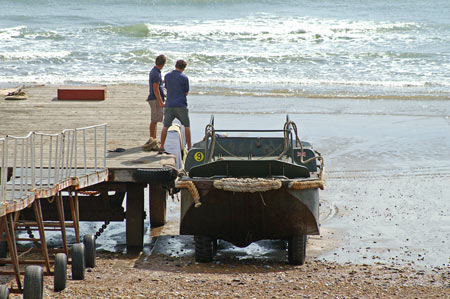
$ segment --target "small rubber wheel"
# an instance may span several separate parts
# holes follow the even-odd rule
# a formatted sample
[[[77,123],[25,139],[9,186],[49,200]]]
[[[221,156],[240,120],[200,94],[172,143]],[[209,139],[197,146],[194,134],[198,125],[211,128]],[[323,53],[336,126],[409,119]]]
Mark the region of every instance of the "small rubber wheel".
[[[77,243],[72,245],[72,279],[75,280],[84,280],[85,272],[85,265],[84,250],[85,252],[84,244],[80,243]]]
[[[86,234],[88,235],[84,235],[83,242],[83,243],[85,247],[85,261],[86,267],[93,268],[96,266],[96,244],[94,235],[90,234]]]
[[[288,258],[289,264],[294,265],[303,265],[305,261],[306,255],[306,251],[307,235],[302,235],[298,236],[295,236],[291,237],[288,241]]]
[[[0,258],[5,258],[7,257],[8,247],[7,242],[5,241],[0,241]],[[0,266],[4,266],[6,264],[0,263]]]
[[[25,299],[39,299],[43,298],[43,270],[41,266],[32,265],[27,267],[26,266],[24,279],[23,298]]]
[[[9,289],[7,285],[0,285],[0,299],[8,299],[9,297]]]
[[[67,272],[67,257],[65,253],[57,253],[55,258],[54,277],[54,291],[57,292],[64,290],[66,288]]]
[[[213,240],[211,237],[205,236],[195,236],[195,258],[196,262],[203,263],[207,263],[212,261],[213,259],[214,252],[213,247]]]

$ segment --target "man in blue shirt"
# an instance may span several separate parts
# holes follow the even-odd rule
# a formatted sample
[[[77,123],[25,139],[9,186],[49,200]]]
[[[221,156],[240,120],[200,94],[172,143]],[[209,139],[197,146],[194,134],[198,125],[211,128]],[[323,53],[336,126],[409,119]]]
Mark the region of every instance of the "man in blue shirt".
[[[156,135],[157,123],[163,121],[164,96],[163,83],[161,74],[161,70],[164,66],[167,58],[163,55],[159,55],[155,61],[155,66],[151,70],[149,74],[149,94],[147,100],[150,106],[151,112],[151,117],[149,130],[150,132],[150,138],[148,142],[149,144],[152,140],[156,140]]]
[[[191,139],[190,124],[187,105],[187,97],[189,90],[189,80],[187,76],[183,74],[187,64],[184,60],[178,60],[175,65],[175,70],[165,75],[165,86],[167,90],[167,100],[164,109],[164,115],[163,128],[161,134],[161,147],[160,152],[164,152],[164,145],[167,134],[168,128],[172,125],[172,121],[177,118],[185,128],[185,132],[186,142],[189,150],[191,147]]]

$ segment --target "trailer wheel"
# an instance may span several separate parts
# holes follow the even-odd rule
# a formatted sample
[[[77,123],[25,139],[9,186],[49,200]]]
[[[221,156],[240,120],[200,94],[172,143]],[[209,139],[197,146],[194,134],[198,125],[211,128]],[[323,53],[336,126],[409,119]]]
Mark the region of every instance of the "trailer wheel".
[[[77,243],[72,245],[72,279],[75,280],[84,280],[85,272],[85,265],[84,250],[85,252],[84,244],[80,243]]]
[[[96,246],[95,239],[94,235],[90,234],[86,234],[88,235],[84,235],[83,242],[83,243],[85,247],[85,261],[86,267],[93,268],[96,266]]]
[[[288,258],[289,264],[294,265],[303,265],[305,261],[306,255],[306,249],[307,235],[301,235],[299,236],[292,236],[288,241]]]
[[[54,291],[57,292],[64,290],[66,286],[67,274],[67,257],[65,253],[58,253],[55,258],[54,277]]]
[[[0,241],[0,258],[6,258],[7,256],[8,246],[6,241]],[[4,263],[0,263],[0,266],[4,266],[5,265]]]
[[[7,285],[0,285],[0,299],[8,299],[9,297],[9,289]]]
[[[43,298],[43,270],[41,266],[32,265],[27,267],[25,271],[24,283],[23,294],[23,299],[39,299]]]
[[[212,243],[213,247],[213,255],[216,255],[218,249],[219,241],[218,239],[213,239]]]
[[[195,258],[196,262],[203,263],[207,263],[212,261],[213,259],[213,239],[207,236],[195,236]]]

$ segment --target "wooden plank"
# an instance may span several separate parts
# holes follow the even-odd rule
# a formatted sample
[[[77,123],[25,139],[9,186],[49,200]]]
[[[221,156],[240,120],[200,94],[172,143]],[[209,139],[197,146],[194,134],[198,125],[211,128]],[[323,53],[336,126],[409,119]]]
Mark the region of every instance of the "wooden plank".
[[[146,101],[148,93],[148,85],[109,85],[105,101],[87,101],[82,103],[75,101],[58,101],[56,95],[58,86],[37,86],[27,87],[23,89],[28,96],[28,100],[22,101],[8,101],[0,100],[0,113],[2,121],[0,123],[0,137],[7,135],[24,136],[33,131],[47,133],[58,133],[65,129],[79,128],[102,123],[107,123],[107,150],[113,150],[117,148],[124,148],[126,152],[107,152],[107,168],[112,169],[161,168],[163,155],[157,155],[157,152],[151,152],[143,151],[142,146],[149,138],[150,109]],[[88,145],[88,165],[94,165],[94,153]],[[103,133],[98,132],[98,149],[103,147]],[[157,136],[159,137],[163,125],[159,122]],[[78,159],[78,167],[82,167],[83,160]],[[93,144],[93,139],[89,136],[87,142]],[[98,163],[104,163],[101,159]]]
[[[162,184],[159,182],[152,182],[149,186],[149,204],[150,218],[151,228],[156,227],[164,225],[166,222],[166,212],[167,192],[168,191],[164,190]]]
[[[137,250],[141,250],[143,247],[144,225],[144,185],[140,184],[128,183],[127,186],[126,213],[126,235],[127,249],[132,251]]]

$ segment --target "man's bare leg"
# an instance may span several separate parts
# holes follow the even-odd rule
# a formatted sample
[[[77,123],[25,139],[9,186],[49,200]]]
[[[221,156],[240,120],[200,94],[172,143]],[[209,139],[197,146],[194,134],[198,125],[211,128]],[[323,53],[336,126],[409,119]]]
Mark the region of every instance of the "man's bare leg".
[[[164,150],[164,146],[167,134],[168,128],[169,127],[163,127],[162,131],[161,132],[161,148],[159,149]]]
[[[152,122],[151,121],[149,130],[150,132],[150,137],[153,137],[151,138],[156,139],[157,124],[156,122]]]
[[[191,134],[190,127],[185,127],[185,131],[186,141],[188,148],[188,150],[191,149],[192,146],[191,141]]]

